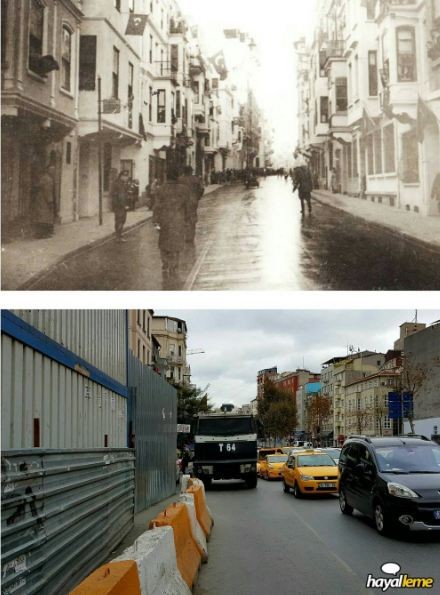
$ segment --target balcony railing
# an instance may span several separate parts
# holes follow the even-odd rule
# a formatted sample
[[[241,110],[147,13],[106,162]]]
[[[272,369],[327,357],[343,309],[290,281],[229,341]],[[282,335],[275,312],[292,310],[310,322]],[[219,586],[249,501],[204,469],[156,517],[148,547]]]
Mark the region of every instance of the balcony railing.
[[[180,34],[184,35],[187,31],[188,27],[184,21],[179,21],[177,22],[173,19],[171,19],[170,24],[170,34]]]

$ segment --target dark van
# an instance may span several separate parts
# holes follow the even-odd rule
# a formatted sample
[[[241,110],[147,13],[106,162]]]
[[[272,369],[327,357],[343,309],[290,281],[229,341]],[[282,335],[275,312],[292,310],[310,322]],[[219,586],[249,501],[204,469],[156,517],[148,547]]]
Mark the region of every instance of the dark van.
[[[389,534],[397,530],[416,531],[440,531],[440,446],[424,437],[379,437],[351,436],[345,443],[340,454],[339,465],[340,476],[339,485],[339,496],[340,508],[343,514],[351,515],[354,508],[373,519],[377,530],[381,534]]]

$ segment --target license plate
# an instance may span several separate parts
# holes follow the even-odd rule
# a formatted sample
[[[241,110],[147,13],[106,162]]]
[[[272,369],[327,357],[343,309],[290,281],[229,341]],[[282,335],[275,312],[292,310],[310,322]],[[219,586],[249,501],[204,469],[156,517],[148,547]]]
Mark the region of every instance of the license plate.
[[[440,520],[440,510],[434,510],[433,513],[434,519],[439,520]]]
[[[318,486],[320,488],[334,488],[336,484],[334,483],[319,483]]]

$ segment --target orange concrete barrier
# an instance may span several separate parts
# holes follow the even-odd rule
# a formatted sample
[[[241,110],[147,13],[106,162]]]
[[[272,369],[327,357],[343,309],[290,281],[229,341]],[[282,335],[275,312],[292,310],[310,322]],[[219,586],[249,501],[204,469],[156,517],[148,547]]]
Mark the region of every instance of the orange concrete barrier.
[[[191,590],[195,582],[201,563],[203,552],[195,540],[193,535],[188,511],[186,506],[181,503],[175,503],[168,507],[154,519],[150,523],[149,528],[167,526],[171,526],[173,529],[177,563],[178,568],[184,580]]]
[[[205,534],[208,539],[211,532],[213,524],[213,520],[210,515],[207,509],[204,491],[201,486],[192,484],[188,489],[186,493],[193,494],[194,498],[197,519]]]
[[[128,561],[112,562],[104,565],[99,568],[90,575],[71,592],[70,595],[141,595],[138,571],[136,562],[132,560]]]

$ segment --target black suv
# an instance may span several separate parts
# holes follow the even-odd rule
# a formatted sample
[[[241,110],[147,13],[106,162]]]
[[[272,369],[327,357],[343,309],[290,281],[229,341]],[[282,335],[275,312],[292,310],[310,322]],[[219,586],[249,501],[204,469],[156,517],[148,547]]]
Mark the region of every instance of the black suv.
[[[340,455],[339,464],[340,477],[339,484],[339,500],[342,513],[349,515],[356,509],[374,520],[377,530],[381,534],[390,534],[396,529],[418,531],[422,530],[440,531],[440,446],[424,437],[380,437],[350,436],[344,444]]]

